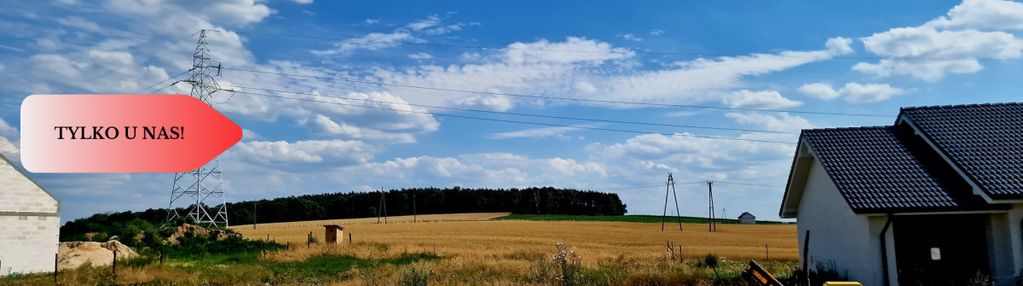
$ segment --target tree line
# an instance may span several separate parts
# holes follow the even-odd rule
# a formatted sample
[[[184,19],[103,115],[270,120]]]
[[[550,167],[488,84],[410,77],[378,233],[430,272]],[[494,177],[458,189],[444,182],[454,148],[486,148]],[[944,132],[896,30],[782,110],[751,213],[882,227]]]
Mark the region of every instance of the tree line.
[[[386,215],[393,216],[419,214],[461,213],[472,212],[509,212],[519,214],[604,215],[623,215],[628,211],[617,194],[548,187],[541,187],[502,189],[453,187],[449,188],[411,188],[391,190],[383,192],[354,192],[293,196],[264,200],[227,203],[230,225],[295,221],[373,217],[384,211],[380,206],[381,196],[386,203]],[[100,240],[116,234],[123,240],[141,233],[156,231],[155,226],[163,224],[167,217],[167,209],[148,209],[140,212],[131,211],[99,214],[67,222],[61,229],[61,240],[85,240],[85,233],[95,233],[100,237],[92,237],[91,240]]]

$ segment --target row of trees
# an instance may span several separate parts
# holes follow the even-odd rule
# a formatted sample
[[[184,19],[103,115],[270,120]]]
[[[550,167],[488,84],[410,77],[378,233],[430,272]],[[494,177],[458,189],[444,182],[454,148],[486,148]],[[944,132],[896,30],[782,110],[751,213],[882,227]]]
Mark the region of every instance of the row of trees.
[[[525,214],[616,215],[626,214],[626,206],[622,203],[617,194],[546,187],[540,188],[512,189],[466,189],[456,187],[452,188],[418,188],[383,191],[386,203],[386,214],[393,216],[414,214],[413,203],[418,214],[457,213],[475,212],[509,212]],[[376,216],[380,210],[381,192],[354,192],[296,196],[267,200],[228,203],[229,221],[233,224],[248,224],[253,222],[253,208],[256,212],[255,219],[260,223],[329,219],[368,217]]]
[[[617,194],[546,187],[518,189],[469,189],[454,187],[450,188],[418,188],[373,192],[334,193],[286,197],[267,200],[228,203],[229,222],[233,225],[252,223],[254,219],[260,223],[369,217],[378,216],[382,192],[386,202],[386,214],[392,216],[418,214],[458,213],[473,212],[509,212],[521,214],[619,215],[626,214],[626,205],[622,203]],[[70,221],[60,228],[61,240],[103,240],[116,235],[124,242],[130,244],[135,237],[141,240],[153,237],[167,217],[167,209],[149,209],[141,212],[128,211],[124,212],[96,214],[90,217]],[[86,237],[86,233],[93,233],[93,237]]]

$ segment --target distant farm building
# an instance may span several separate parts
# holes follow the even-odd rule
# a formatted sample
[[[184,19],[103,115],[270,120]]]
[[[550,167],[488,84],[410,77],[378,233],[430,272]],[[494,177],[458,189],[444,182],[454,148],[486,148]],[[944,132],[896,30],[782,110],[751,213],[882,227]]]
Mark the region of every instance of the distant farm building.
[[[329,244],[338,244],[344,240],[344,226],[338,225],[330,224],[332,225],[324,225],[325,229],[325,242]]]
[[[740,224],[756,224],[756,217],[752,214],[748,212],[743,212],[738,218],[739,225]]]
[[[57,252],[59,235],[59,228],[58,201],[37,184],[13,166],[8,159],[0,154],[0,264],[0,277],[13,273],[25,273],[53,271],[55,265],[54,256]]]
[[[1019,270],[1023,268],[1023,141],[1023,104],[1019,103],[989,104],[903,108],[892,126],[802,130],[780,211],[781,218],[797,218],[801,259],[811,270],[820,265],[867,285],[964,285],[979,273],[992,278],[996,285],[1014,285]]]

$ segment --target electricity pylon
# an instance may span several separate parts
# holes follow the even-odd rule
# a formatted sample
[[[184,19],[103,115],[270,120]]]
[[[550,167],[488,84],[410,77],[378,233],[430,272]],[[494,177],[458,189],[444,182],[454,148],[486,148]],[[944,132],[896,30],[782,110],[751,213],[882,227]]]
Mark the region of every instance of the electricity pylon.
[[[680,231],[682,231],[682,226],[680,210],[678,205],[677,196],[675,189],[675,182],[671,173],[669,173],[668,178],[666,185],[665,197],[664,212],[662,215],[662,219],[661,230],[664,231],[664,228],[667,211],[669,190],[673,197],[676,209],[676,216],[678,223]]]
[[[194,170],[174,175],[169,204],[167,221],[171,226],[183,219],[187,220],[192,223],[209,227],[228,227],[227,209],[223,189],[223,179],[220,167],[221,162],[219,156],[204,165]],[[213,61],[209,54],[208,42],[206,37],[208,30],[200,30],[198,39],[193,56],[193,64],[190,71],[190,79],[177,81],[189,84],[191,88],[190,95],[210,105],[214,103],[213,94],[222,90],[212,74],[215,69],[216,77],[220,75],[221,67],[220,63]],[[183,215],[178,212],[179,207],[184,208],[188,211]]]

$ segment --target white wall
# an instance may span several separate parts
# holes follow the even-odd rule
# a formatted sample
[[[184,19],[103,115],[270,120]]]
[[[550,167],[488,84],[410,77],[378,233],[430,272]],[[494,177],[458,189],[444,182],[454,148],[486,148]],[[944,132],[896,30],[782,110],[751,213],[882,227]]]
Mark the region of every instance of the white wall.
[[[0,275],[6,275],[12,273],[25,273],[54,271],[54,254],[57,253],[59,228],[59,216],[16,216],[0,215],[0,264]]]
[[[0,158],[0,213],[9,212],[57,213],[58,209],[58,202],[34,183],[9,164],[7,160]]]
[[[810,230],[809,253],[809,268],[815,269],[814,264],[829,264],[833,262],[836,269],[841,273],[848,275],[849,279],[868,285],[883,285],[883,271],[881,266],[880,243],[880,232],[885,222],[885,217],[877,216],[871,217],[854,213],[818,161],[814,160],[808,176],[799,207],[797,221],[800,257],[804,257],[803,244],[806,231]],[[890,269],[894,269],[894,251],[888,251]],[[893,270],[890,274],[890,281],[898,281]],[[890,238],[895,225],[894,224],[888,230]],[[889,242],[889,250],[895,249]]]
[[[0,275],[5,275],[13,272],[22,273],[52,271],[54,264],[54,255],[57,251],[59,235],[59,228],[58,203],[55,199],[13,167],[6,159],[0,157]]]

